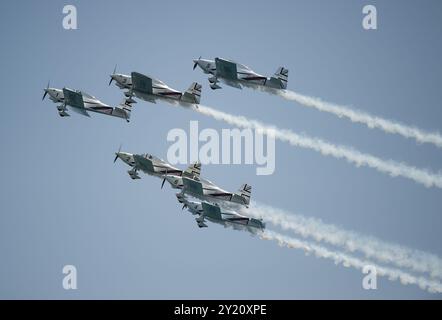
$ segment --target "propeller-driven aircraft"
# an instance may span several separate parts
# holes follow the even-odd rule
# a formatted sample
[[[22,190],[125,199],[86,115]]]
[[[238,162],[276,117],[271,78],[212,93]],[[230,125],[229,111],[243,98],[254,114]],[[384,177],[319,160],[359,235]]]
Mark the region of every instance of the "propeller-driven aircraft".
[[[218,84],[219,80],[228,85],[237,88],[242,89],[242,86],[259,87],[274,89],[286,89],[288,80],[288,69],[280,66],[272,77],[268,77],[258,74],[248,67],[242,64],[230,60],[219,58],[215,58],[215,60],[202,59],[201,57],[192,61],[194,62],[193,69],[200,67],[204,73],[212,75],[209,78],[210,86],[213,90],[222,88]]]
[[[186,196],[181,193],[176,193],[177,201],[183,204],[183,209],[187,208],[192,214],[199,216],[195,219],[199,228],[209,227],[205,222],[206,220],[228,227],[232,227],[237,230],[245,230],[254,233],[264,230],[265,224],[262,220],[248,217],[240,214],[234,210],[222,208],[217,204],[213,204],[206,201],[197,201],[189,200]]]
[[[121,89],[128,89],[124,93],[126,97],[130,97],[134,96],[141,99],[152,103],[156,103],[156,100],[162,100],[171,103],[178,103],[185,106],[196,105],[200,103],[201,95],[201,85],[195,82],[184,92],[173,89],[168,86],[162,81],[146,75],[136,72],[132,72],[131,76],[117,73],[114,68],[114,73],[109,77],[111,77],[109,85],[114,81],[117,86]]]
[[[135,101],[129,97],[125,99],[116,107],[112,107],[102,102],[93,96],[81,91],[67,88],[59,89],[50,87],[48,82],[47,86],[44,90],[43,101],[47,95],[54,103],[58,103],[57,109],[61,117],[65,117],[70,116],[67,111],[71,110],[85,116],[90,117],[89,112],[99,113],[124,119],[129,122],[132,106]]]

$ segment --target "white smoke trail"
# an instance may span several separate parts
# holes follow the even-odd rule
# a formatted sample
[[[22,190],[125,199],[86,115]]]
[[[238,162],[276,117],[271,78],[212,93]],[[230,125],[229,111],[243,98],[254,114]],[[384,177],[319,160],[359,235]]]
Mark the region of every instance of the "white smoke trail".
[[[384,160],[366,153],[362,153],[349,147],[331,144],[320,139],[297,134],[290,130],[282,129],[264,124],[258,121],[245,118],[247,117],[233,115],[213,109],[199,104],[198,108],[194,108],[193,110],[211,117],[217,120],[221,120],[238,127],[255,129],[282,141],[284,141],[294,146],[306,148],[314,150],[328,156],[332,156],[338,159],[343,159],[357,166],[365,166],[373,168],[380,172],[388,174],[393,177],[400,176],[410,179],[427,187],[435,187],[442,188],[442,175],[439,173],[433,173],[428,171],[390,160]]]
[[[442,260],[435,255],[418,250],[411,249],[403,246],[385,242],[370,236],[361,235],[354,232],[345,230],[337,226],[323,223],[320,219],[308,218],[301,215],[294,215],[283,210],[260,204],[256,202],[252,202],[251,208],[241,210],[245,215],[257,218],[262,218],[266,221],[285,230],[289,230],[305,238],[309,237],[318,242],[322,242],[339,247],[351,252],[357,251],[363,253],[367,259],[375,259],[382,263],[388,263],[396,266],[400,268],[407,268],[415,272],[427,273],[433,278],[437,277],[442,279]]]
[[[442,293],[442,284],[437,281],[415,276],[401,270],[384,267],[373,263],[369,261],[364,261],[341,252],[337,251],[333,251],[325,247],[316,244],[301,240],[288,237],[284,235],[268,230],[261,234],[261,238],[265,240],[273,240],[278,241],[279,245],[302,250],[307,254],[311,253],[320,258],[331,259],[337,265],[341,264],[346,267],[352,267],[362,271],[365,266],[369,265],[376,268],[377,275],[387,277],[392,281],[399,280],[403,285],[412,284],[418,285],[421,289],[426,290],[432,293]]]
[[[287,100],[295,101],[302,105],[333,114],[341,118],[346,118],[355,123],[361,123],[372,129],[377,128],[387,133],[396,134],[400,135],[406,138],[411,138],[420,143],[428,143],[433,144],[442,149],[442,136],[436,132],[427,132],[415,127],[402,124],[394,121],[371,115],[365,112],[359,110],[355,110],[348,107],[334,104],[322,101],[321,99],[304,95],[288,90],[281,90],[277,92],[273,92]]]

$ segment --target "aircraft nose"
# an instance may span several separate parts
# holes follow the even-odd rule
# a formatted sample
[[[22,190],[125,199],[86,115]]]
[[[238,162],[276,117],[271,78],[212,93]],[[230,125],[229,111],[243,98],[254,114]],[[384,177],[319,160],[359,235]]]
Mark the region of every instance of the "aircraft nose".
[[[121,152],[119,151],[115,153],[115,157],[114,161],[115,163],[117,159],[121,159],[123,162],[127,163],[128,159],[128,155],[124,152]]]

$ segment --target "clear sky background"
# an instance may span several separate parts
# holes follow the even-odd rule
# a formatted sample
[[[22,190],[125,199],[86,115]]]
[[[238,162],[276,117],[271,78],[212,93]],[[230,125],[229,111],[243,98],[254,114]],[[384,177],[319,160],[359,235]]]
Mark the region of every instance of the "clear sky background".
[[[199,56],[231,58],[250,66],[258,73],[272,75],[280,65],[290,69],[288,88],[332,102],[350,105],[366,111],[432,131],[441,131],[442,69],[442,3],[438,1],[338,1],[4,1],[0,2],[1,70],[0,85],[2,96],[0,178],[0,298],[229,298],[233,299],[362,298],[441,298],[417,288],[379,278],[377,291],[362,290],[362,273],[257,238],[214,225],[199,231],[192,216],[180,208],[170,187],[160,190],[161,180],[144,176],[141,180],[131,181],[122,162],[113,163],[114,153],[122,142],[124,151],[139,153],[148,152],[164,158],[170,143],[165,140],[171,128],[189,129],[189,120],[199,120],[200,128],[230,128],[225,124],[184,109],[142,102],[135,105],[131,123],[95,114],[89,119],[73,113],[70,118],[60,118],[53,103],[40,100],[49,78],[52,86],[82,89],[110,105],[121,102],[121,90],[107,84],[115,63],[122,74],[136,71],[156,76],[174,88],[184,90],[195,80],[203,84],[202,103],[224,111],[243,115],[341,144],[388,159],[393,159],[437,171],[441,170],[442,150],[364,127],[263,93],[226,87],[211,92],[205,75],[199,70],[192,71],[192,59]],[[253,198],[261,202],[338,225],[347,229],[442,256],[441,216],[442,190],[434,188],[429,189],[403,178],[392,178],[369,168],[357,168],[342,161],[277,142],[276,171],[272,176],[256,176],[254,165],[211,165],[203,167],[203,174],[227,190],[236,190],[244,181],[253,185]],[[365,31],[362,27],[362,6],[375,3],[378,11],[378,31]],[[76,265],[78,272],[78,290],[68,292],[62,288],[62,267],[68,264]],[[78,11],[78,30],[64,31],[62,9],[65,4],[74,4]]]

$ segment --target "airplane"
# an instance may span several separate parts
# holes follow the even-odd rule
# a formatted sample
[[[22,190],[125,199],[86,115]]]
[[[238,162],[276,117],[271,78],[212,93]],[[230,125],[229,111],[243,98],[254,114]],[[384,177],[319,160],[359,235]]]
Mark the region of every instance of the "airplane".
[[[208,180],[200,177],[201,171],[201,163],[197,162],[193,163],[184,171],[174,167],[165,161],[149,154],[138,155],[119,151],[115,153],[114,163],[118,158],[133,168],[127,172],[132,179],[141,179],[137,172],[140,170],[147,174],[163,178],[161,186],[162,189],[166,181],[170,184],[173,189],[179,189],[183,194],[187,194],[196,198],[209,201],[243,205],[247,207],[250,203],[251,191],[251,186],[247,184],[242,185],[240,189],[237,193],[228,192],[220,188]]]
[[[193,60],[194,63],[193,68],[194,70],[197,66],[202,69],[204,73],[213,75],[209,79],[211,89],[215,90],[222,88],[218,84],[219,80],[228,85],[240,89],[244,86],[269,88],[270,89],[286,89],[288,80],[288,69],[283,67],[279,67],[273,77],[268,78],[255,72],[245,65],[227,59],[217,58],[214,60],[201,59],[201,57]]]
[[[129,97],[125,99],[116,107],[112,107],[103,103],[93,96],[78,90],[73,90],[66,87],[62,89],[52,88],[48,85],[44,90],[43,101],[48,94],[50,100],[56,103],[60,103],[57,107],[60,116],[65,117],[70,116],[67,112],[69,106],[69,109],[85,116],[90,117],[88,111],[99,113],[124,119],[129,122],[132,107],[132,103],[137,103]]]
[[[162,189],[166,180],[165,177],[168,175],[191,177],[198,175],[201,169],[201,164],[197,162],[192,164],[184,171],[174,167],[165,161],[150,154],[133,154],[121,151],[121,147],[115,154],[114,163],[119,159],[131,167],[133,168],[128,171],[129,176],[134,180],[141,178],[138,173],[139,170],[146,174],[164,179],[163,180],[161,187]]]
[[[117,86],[121,89],[129,89],[124,93],[126,97],[135,96],[148,102],[156,103],[156,100],[162,100],[171,103],[177,103],[186,106],[196,105],[200,103],[202,86],[196,82],[192,83],[187,91],[183,92],[173,89],[160,80],[147,76],[137,72],[132,72],[130,76],[122,74],[116,73],[114,68],[114,73],[109,77],[111,77],[109,85],[114,81]]]
[[[242,205],[248,207],[250,200],[252,187],[247,184],[243,184],[236,194],[222,189],[207,179],[200,177],[200,171],[195,173],[191,176],[180,176],[172,174],[165,175],[164,179],[168,181],[172,188],[181,190],[181,193],[186,194],[204,201],[208,201],[234,204],[237,205]]]
[[[193,215],[197,215],[199,216],[195,219],[199,228],[208,227],[205,221],[206,219],[214,223],[220,224],[226,227],[230,226],[237,230],[246,230],[254,234],[265,229],[265,223],[261,220],[244,216],[235,211],[222,208],[218,205],[203,201],[202,202],[189,200],[186,196],[181,193],[176,193],[177,201],[183,204],[183,209],[187,208]]]

